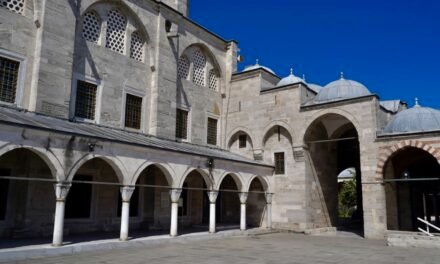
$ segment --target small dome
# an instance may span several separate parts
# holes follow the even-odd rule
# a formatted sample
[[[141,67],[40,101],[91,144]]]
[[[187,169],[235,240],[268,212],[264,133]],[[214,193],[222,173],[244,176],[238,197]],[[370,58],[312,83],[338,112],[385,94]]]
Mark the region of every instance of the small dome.
[[[307,86],[311,89],[317,93],[319,93],[323,88],[322,86],[315,84],[311,83],[307,83]]]
[[[278,84],[275,86],[279,87],[287,85],[299,83],[304,83],[305,85],[305,81],[301,78],[298,77],[293,74],[293,69],[290,70],[290,75],[280,80]]]
[[[259,64],[259,60],[257,58],[255,65],[247,66],[245,68],[242,72],[246,72],[251,71],[257,69],[264,69],[269,72],[275,75],[276,75],[274,71],[271,69],[267,67],[263,66]]]
[[[320,90],[315,98],[315,102],[321,102],[334,101],[365,96],[371,95],[370,91],[362,84],[358,82],[352,80],[348,80],[344,78],[343,73],[341,73],[341,78],[328,84]]]
[[[432,108],[426,107],[421,107],[416,98],[416,103],[414,107],[402,111],[395,115],[385,128],[383,133],[407,133],[420,132],[433,131],[440,130],[440,111]]]

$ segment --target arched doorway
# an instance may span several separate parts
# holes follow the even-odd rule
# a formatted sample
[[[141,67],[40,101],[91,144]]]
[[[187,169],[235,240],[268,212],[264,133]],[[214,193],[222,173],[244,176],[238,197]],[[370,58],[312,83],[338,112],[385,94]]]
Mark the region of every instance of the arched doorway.
[[[0,176],[5,177],[0,179],[0,238],[10,238],[14,239],[37,237],[48,237],[52,236],[53,226],[53,216],[55,209],[55,195],[53,185],[55,180],[47,163],[38,155],[34,151],[23,148],[19,148],[9,151],[0,157]]]
[[[120,198],[120,189],[118,175],[108,161],[103,158],[98,157],[85,161],[74,174],[71,187],[66,198],[65,207],[65,219],[64,226],[66,235],[89,233],[99,233],[103,236],[116,237],[120,229],[120,219],[118,209],[118,201]],[[137,209],[132,210],[137,213]]]
[[[430,154],[422,149],[412,147],[408,147],[400,150],[389,158],[384,167],[384,176],[386,197],[387,219],[387,226],[388,230],[417,231],[420,226],[425,229],[425,225],[418,221],[417,218],[425,219],[436,226],[440,226],[440,166],[437,160]]]
[[[266,201],[265,192],[267,191],[265,186],[260,178],[256,177],[250,183],[248,196],[247,203],[247,207],[246,222],[249,227],[260,227],[265,226],[265,222],[266,218],[265,216],[266,212]]]
[[[182,190],[179,201],[178,215],[179,223],[179,228],[197,230],[206,230],[209,222],[209,200],[207,192],[211,185],[211,184],[207,175],[202,175],[203,172],[199,172],[198,170],[192,170],[186,177],[182,185]]]
[[[362,192],[360,162],[360,153],[358,132],[353,124],[344,116],[337,114],[327,114],[315,120],[308,128],[304,137],[304,141],[306,146],[306,159],[307,189],[309,209],[309,213],[312,223],[312,228],[329,227],[336,227],[340,230],[344,230],[362,234],[363,230]],[[341,177],[348,171],[352,172],[352,178]]]
[[[223,179],[220,185],[219,189],[219,193],[216,202],[216,211],[217,229],[222,229],[235,227],[239,227],[240,223],[240,209],[239,188],[237,184],[232,176],[228,174]]]

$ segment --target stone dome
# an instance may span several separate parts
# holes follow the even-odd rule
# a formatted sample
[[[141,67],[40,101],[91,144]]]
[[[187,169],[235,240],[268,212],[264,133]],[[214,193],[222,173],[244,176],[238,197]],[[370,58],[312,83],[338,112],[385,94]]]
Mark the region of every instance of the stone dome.
[[[275,75],[276,75],[274,71],[271,69],[267,67],[263,66],[259,64],[259,60],[256,60],[256,64],[254,65],[246,66],[244,70],[241,72],[246,72],[251,71],[257,69],[264,69],[269,72]]]
[[[309,83],[307,83],[307,86],[311,89],[317,93],[319,93],[323,88],[323,87],[317,84]]]
[[[315,102],[321,102],[334,101],[365,96],[371,95],[370,91],[362,84],[358,82],[352,80],[348,80],[344,78],[343,73],[341,73],[341,78],[328,84],[321,89],[315,98]]]
[[[284,78],[280,80],[276,86],[279,87],[292,84],[301,83],[305,83],[304,79],[301,78],[294,75],[293,73],[293,69],[291,69],[290,72],[289,76],[285,77]]]
[[[385,128],[383,133],[407,133],[420,132],[433,131],[440,130],[440,111],[432,108],[426,107],[421,107],[416,100],[415,106],[409,109],[404,110],[395,115]]]

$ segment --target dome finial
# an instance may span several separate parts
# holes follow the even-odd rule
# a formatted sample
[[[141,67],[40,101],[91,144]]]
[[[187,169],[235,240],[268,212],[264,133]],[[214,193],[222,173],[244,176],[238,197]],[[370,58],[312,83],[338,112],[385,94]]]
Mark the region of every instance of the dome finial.
[[[302,76],[302,78],[304,81],[305,82],[306,81],[306,77],[304,73]]]
[[[340,79],[344,79],[344,72],[340,72]]]
[[[293,75],[293,68],[290,68],[290,75]]]
[[[417,96],[415,99],[415,106],[413,107],[420,107],[419,102],[419,100]]]
[[[254,64],[258,66],[259,64],[259,59],[256,59],[256,64]]]

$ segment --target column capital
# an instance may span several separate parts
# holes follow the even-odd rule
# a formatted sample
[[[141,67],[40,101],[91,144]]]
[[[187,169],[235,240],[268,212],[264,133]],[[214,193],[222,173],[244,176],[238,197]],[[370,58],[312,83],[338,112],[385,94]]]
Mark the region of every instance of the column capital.
[[[248,196],[248,192],[242,192],[238,193],[241,205],[242,204],[246,204],[246,203]]]
[[[124,202],[130,202],[131,197],[135,189],[135,186],[122,186],[120,189],[120,191],[123,203]]]
[[[170,193],[171,201],[173,203],[178,203],[179,201],[182,190],[183,189],[172,189],[168,192]]]
[[[208,195],[210,203],[215,203],[218,196],[219,191],[208,191]]]
[[[265,195],[267,204],[271,204],[272,202],[273,193],[266,192]]]
[[[57,201],[65,201],[69,191],[72,184],[69,182],[60,182],[55,184],[54,185],[54,186],[56,198]]]

